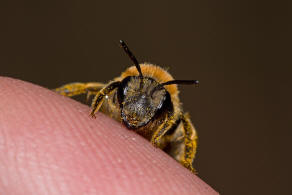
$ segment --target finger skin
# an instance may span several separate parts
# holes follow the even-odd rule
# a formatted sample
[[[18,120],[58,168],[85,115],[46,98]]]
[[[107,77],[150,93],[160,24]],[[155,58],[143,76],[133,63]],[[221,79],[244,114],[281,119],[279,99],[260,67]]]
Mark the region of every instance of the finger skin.
[[[4,77],[0,77],[0,194],[12,195],[33,194],[43,195],[68,194],[72,195],[89,194],[202,194],[219,194],[201,180],[162,151],[154,147],[142,137],[127,129],[117,122],[100,113],[96,113],[96,119],[89,117],[90,108],[71,99],[59,95],[47,89],[22,81]]]

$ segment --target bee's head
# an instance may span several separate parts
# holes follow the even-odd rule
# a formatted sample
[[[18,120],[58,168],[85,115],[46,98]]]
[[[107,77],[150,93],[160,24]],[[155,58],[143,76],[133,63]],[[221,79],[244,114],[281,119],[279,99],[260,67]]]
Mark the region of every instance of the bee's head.
[[[147,124],[162,111],[168,109],[172,109],[172,106],[170,96],[166,89],[164,87],[160,87],[160,84],[153,79],[148,77],[133,76],[129,76],[122,81],[120,86],[118,90],[118,98],[121,110],[121,115],[122,119],[126,126],[130,128],[134,129],[138,128]]]
[[[178,84],[198,84],[198,80],[173,80],[163,83],[159,83],[152,78],[143,76],[140,66],[137,60],[123,41],[120,41],[121,46],[133,61],[136,67],[139,74],[138,76],[129,76],[123,79],[120,84],[118,88],[118,99],[120,106],[121,110],[121,114],[122,120],[127,127],[134,129],[147,125],[151,120],[161,113],[165,111],[172,111],[173,107],[171,100],[170,94],[164,87],[165,85]]]

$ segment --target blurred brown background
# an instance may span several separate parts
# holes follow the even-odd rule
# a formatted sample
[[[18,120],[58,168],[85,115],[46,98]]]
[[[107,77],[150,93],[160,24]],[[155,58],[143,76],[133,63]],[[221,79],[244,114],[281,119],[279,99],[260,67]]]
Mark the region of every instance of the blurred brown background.
[[[171,2],[150,0],[145,2],[129,1],[42,1],[33,0],[29,1],[0,2],[0,75],[22,79],[49,88],[53,88],[65,83],[76,81],[99,81],[106,82],[120,74],[131,62],[118,45],[120,39],[125,40],[140,62],[150,62],[168,68],[176,79],[200,79],[200,87],[181,86],[181,97],[185,110],[190,112],[199,134],[199,148],[196,163],[196,167],[201,178],[222,194],[289,194],[291,170],[291,88],[291,20],[288,16],[289,6],[279,2],[257,1],[208,1],[204,0]]]

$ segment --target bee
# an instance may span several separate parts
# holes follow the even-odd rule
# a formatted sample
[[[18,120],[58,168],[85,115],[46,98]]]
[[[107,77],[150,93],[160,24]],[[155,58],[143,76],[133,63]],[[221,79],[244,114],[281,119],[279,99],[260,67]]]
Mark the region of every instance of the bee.
[[[91,116],[95,118],[95,112],[100,111],[122,123],[129,129],[134,131],[142,136],[151,142],[153,146],[157,147],[163,150],[185,167],[194,173],[193,161],[195,157],[197,145],[197,134],[188,114],[183,112],[179,97],[179,91],[176,85],[185,84],[191,84],[198,85],[198,80],[174,80],[172,76],[165,70],[158,66],[146,63],[139,64],[136,58],[129,49],[125,42],[121,40],[120,45],[135,65],[128,68],[118,77],[107,84],[97,82],[79,83],[69,83],[55,89],[56,92],[62,95],[71,97],[82,94],[87,94],[87,99],[93,95]]]

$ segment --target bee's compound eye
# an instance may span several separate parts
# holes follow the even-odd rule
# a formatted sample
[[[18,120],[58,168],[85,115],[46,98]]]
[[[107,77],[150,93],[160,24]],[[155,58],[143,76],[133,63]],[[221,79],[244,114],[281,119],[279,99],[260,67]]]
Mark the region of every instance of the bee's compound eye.
[[[118,98],[119,104],[122,104],[124,100],[124,97],[127,95],[129,88],[128,84],[131,78],[130,76],[122,80],[120,87],[118,88],[118,92],[117,96]]]

